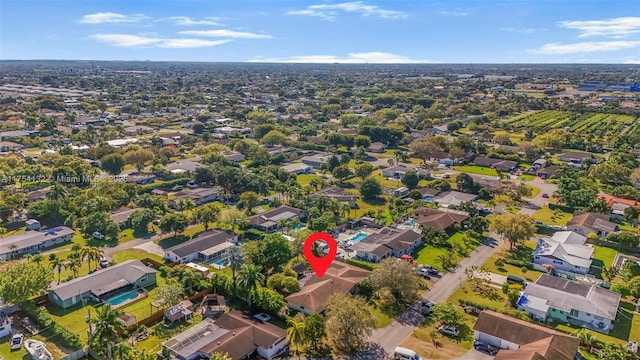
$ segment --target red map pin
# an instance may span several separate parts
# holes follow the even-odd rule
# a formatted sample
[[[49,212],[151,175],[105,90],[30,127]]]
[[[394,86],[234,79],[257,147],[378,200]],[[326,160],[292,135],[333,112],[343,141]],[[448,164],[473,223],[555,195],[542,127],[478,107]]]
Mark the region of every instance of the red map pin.
[[[337,246],[333,237],[327,233],[321,232],[317,232],[310,235],[306,240],[303,247],[303,251],[306,258],[312,267],[318,277],[322,277],[333,261],[337,253]],[[321,240],[327,243],[329,248],[328,254],[322,257],[317,257],[313,254],[312,249],[313,243],[320,240]]]

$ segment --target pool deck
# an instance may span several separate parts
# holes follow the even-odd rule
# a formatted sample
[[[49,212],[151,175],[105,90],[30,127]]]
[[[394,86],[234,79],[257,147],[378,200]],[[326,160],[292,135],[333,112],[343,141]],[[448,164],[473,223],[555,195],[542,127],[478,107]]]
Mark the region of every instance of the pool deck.
[[[134,298],[128,300],[116,305],[111,305],[110,303],[112,309],[117,309],[125,306],[142,299],[147,297],[148,295],[147,291],[144,289],[140,288],[140,289],[131,290],[131,291],[135,291],[139,294]],[[105,302],[107,304],[109,304],[106,300]]]

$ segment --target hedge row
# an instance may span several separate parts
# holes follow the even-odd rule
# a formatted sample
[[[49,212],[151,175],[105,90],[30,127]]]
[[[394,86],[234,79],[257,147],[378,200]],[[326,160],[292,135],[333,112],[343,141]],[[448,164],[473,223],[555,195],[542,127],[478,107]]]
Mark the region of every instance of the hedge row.
[[[176,185],[183,185],[189,182],[189,178],[181,178],[177,179],[169,180],[161,182],[160,182],[144,185],[140,187],[140,192],[143,193],[151,192],[153,190],[163,188],[171,188]]]
[[[59,336],[63,345],[72,350],[76,350],[82,348],[84,344],[83,343],[79,336],[71,332],[66,328],[53,320],[48,312],[37,306],[32,302],[28,302],[21,306],[23,312],[30,317],[42,328],[49,328],[55,334]]]
[[[367,262],[350,258],[345,260],[346,263],[363,269],[371,271],[374,270],[375,266],[374,264]]]
[[[489,310],[507,315],[516,318],[530,322],[534,322],[525,311],[520,311],[516,309],[507,307],[495,308],[464,299],[458,299],[460,305],[465,306],[472,306],[480,310]]]

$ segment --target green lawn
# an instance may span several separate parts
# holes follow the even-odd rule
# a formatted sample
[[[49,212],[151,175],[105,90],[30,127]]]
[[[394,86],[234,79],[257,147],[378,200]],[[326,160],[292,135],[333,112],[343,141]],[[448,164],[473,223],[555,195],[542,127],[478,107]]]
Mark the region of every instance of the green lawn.
[[[539,221],[549,225],[559,225],[564,226],[571,219],[572,215],[571,213],[564,212],[559,209],[551,210],[548,206],[544,206],[536,211],[533,216],[536,221]]]
[[[452,248],[438,248],[431,245],[427,245],[423,244],[414,251],[413,256],[415,260],[418,264],[428,264],[437,268],[441,271],[443,270],[436,259],[441,255],[453,254]],[[475,241],[468,244],[464,244],[464,233],[462,232],[456,232],[446,241],[451,244],[458,243],[463,243],[468,249],[472,250],[479,244]]]
[[[534,198],[540,193],[540,189],[537,187],[529,185],[525,185],[525,187],[531,190],[531,196],[528,198]]]
[[[594,245],[595,249],[592,257],[593,261],[592,266],[597,267],[607,266],[611,266],[615,257],[618,252],[617,250],[607,247]]]
[[[308,185],[312,180],[313,179],[320,179],[320,176],[315,174],[300,174],[302,175],[297,175],[296,179],[298,183],[302,186]]]
[[[479,166],[475,165],[464,165],[462,166],[457,166],[453,167],[453,169],[461,172],[477,174],[489,176],[498,176],[497,172],[493,169],[486,167]]]
[[[24,346],[19,350],[11,351],[10,346],[11,337],[9,336],[4,338],[0,339],[0,355],[6,360],[20,360],[33,359],[28,354],[24,347]],[[34,336],[29,335],[26,332],[24,340],[28,338],[43,341],[46,345],[47,349],[51,352],[55,359],[59,359],[67,355],[61,351],[52,341],[56,335],[46,330],[43,332]]]
[[[520,180],[527,181],[531,181],[535,179],[535,176],[531,175],[521,175],[517,178]]]

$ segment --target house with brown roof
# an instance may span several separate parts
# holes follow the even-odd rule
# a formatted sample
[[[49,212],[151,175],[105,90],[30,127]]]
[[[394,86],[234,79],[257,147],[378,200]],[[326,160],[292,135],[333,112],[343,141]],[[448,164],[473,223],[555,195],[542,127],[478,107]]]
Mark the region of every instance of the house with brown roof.
[[[566,162],[572,165],[580,165],[588,161],[596,160],[592,153],[571,152],[568,152],[557,155],[558,160],[561,161]]]
[[[282,353],[286,348],[288,344],[285,330],[267,322],[260,322],[239,311],[232,311],[223,315],[217,320],[206,318],[201,322],[166,341],[161,345],[168,350],[173,359],[185,360],[200,359],[207,359],[216,353],[227,353],[231,359],[237,360],[249,358],[253,353],[264,358],[270,359]]]
[[[282,220],[286,220],[295,217],[301,218],[305,215],[303,210],[284,205],[282,206],[248,217],[248,222],[250,226],[267,232],[271,232],[276,230],[280,227],[279,222]]]
[[[351,246],[351,250],[356,251],[356,257],[365,261],[378,262],[389,257],[400,257],[406,254],[411,254],[415,248],[419,246],[423,242],[422,235],[410,229],[401,230],[393,228],[386,227],[379,230],[375,233],[369,235],[359,242]]]
[[[560,167],[555,165],[550,165],[546,167],[536,171],[536,175],[542,178],[543,179],[547,179],[553,177],[560,169]]]
[[[586,212],[582,212],[576,211],[573,216],[566,225],[568,231],[573,231],[586,237],[590,233],[594,233],[599,236],[603,237],[610,233],[618,231],[617,225],[609,220],[609,216],[605,215]]]
[[[580,344],[580,340],[573,336],[535,324],[492,311],[486,310],[481,312],[474,326],[475,339],[500,349],[497,354],[495,360],[573,360]]]
[[[323,277],[319,278],[315,273],[302,284],[301,290],[286,297],[289,308],[309,315],[323,312],[325,304],[332,294],[345,294],[349,293],[354,294],[358,292],[358,284],[364,279],[369,276],[371,272],[357,267],[340,262],[334,261],[325,273]]]
[[[474,159],[474,162],[476,165],[490,167],[497,170],[502,171],[511,171],[515,169],[518,164],[516,161],[499,159],[479,156]]]
[[[379,153],[383,153],[384,152],[386,148],[386,144],[385,144],[381,142],[372,142],[366,150],[369,152]]]
[[[23,149],[23,145],[14,142],[6,141],[0,141],[0,152],[4,152],[17,151]]]
[[[419,207],[414,210],[413,214],[417,224],[418,224],[423,228],[436,229],[434,230],[446,231],[452,229],[455,224],[461,224],[469,218],[469,214],[466,212],[447,209],[435,209],[423,207]]]
[[[130,218],[131,214],[138,210],[142,210],[142,208],[129,208],[124,206],[116,209],[111,212],[110,217],[111,220],[121,227],[126,227],[130,226]]]

